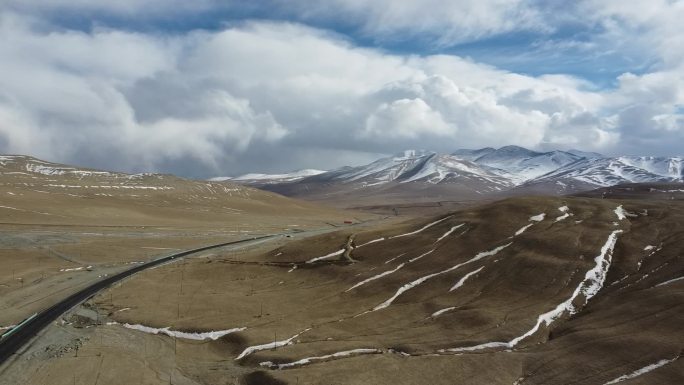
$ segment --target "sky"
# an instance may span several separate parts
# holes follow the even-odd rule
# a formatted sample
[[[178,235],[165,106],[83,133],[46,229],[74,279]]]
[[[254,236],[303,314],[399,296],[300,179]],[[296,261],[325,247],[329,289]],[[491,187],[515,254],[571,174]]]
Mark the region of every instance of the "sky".
[[[330,169],[345,165],[359,165],[405,149],[424,149],[448,153],[460,148],[497,147],[514,144],[537,150],[578,149],[613,155],[683,155],[684,129],[684,0],[458,0],[446,1],[432,0],[272,0],[250,1],[226,0],[1,0],[0,5],[0,153],[32,155],[47,160],[90,167],[131,172],[163,172],[196,178],[257,172],[282,172],[305,168]]]

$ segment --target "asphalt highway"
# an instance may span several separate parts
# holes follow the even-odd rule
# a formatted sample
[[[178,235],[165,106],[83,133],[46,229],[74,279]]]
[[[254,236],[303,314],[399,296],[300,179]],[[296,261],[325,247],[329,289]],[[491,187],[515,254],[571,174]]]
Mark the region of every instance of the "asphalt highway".
[[[63,314],[86,300],[102,290],[132,275],[147,269],[196,253],[212,249],[276,237],[280,235],[269,235],[206,246],[177,253],[138,265],[120,273],[104,278],[73,294],[47,309],[40,312],[28,318],[14,328],[4,334],[0,340],[0,366],[8,360],[43,329]]]

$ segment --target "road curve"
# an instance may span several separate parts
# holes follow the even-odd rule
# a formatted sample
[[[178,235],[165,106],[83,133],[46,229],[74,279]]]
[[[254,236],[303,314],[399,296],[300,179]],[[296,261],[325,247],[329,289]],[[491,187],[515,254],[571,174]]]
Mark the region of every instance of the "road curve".
[[[66,312],[94,295],[98,292],[138,272],[196,253],[216,248],[250,242],[275,237],[280,235],[267,235],[252,238],[212,245],[180,252],[145,263],[98,281],[64,299],[47,309],[30,317],[11,330],[5,333],[0,340],[0,366],[10,359],[18,350],[26,344],[44,328]]]

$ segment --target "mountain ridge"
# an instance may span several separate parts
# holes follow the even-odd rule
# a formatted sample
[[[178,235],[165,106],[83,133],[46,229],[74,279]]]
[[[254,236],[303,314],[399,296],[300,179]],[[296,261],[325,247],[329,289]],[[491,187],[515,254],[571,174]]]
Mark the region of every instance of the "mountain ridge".
[[[288,196],[317,200],[373,201],[373,197],[390,202],[438,199],[480,200],[484,197],[497,198],[528,193],[567,194],[625,183],[679,183],[684,181],[684,168],[681,157],[635,156],[605,156],[601,154],[573,149],[567,150],[534,151],[518,146],[506,146],[499,148],[459,149],[447,154],[424,150],[407,150],[397,154],[379,159],[366,165],[352,167],[348,166],[284,182],[262,180],[245,183]]]

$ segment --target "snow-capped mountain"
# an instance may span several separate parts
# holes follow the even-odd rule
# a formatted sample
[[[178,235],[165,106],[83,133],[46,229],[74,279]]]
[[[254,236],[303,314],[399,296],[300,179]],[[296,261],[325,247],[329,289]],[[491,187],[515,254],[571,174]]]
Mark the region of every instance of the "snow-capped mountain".
[[[489,147],[475,150],[469,149],[460,149],[453,152],[452,155],[456,156],[459,158],[466,160],[473,161],[483,156],[491,153],[496,151],[496,149]]]
[[[289,196],[301,197],[316,200],[327,200],[349,204],[375,204],[377,200],[397,202],[430,200],[436,197],[447,200],[452,196],[467,197],[474,199],[486,194],[504,191],[514,186],[508,177],[500,175],[499,171],[484,165],[480,165],[453,155],[439,154],[433,152],[420,150],[408,150],[396,155],[380,159],[367,165],[354,167],[346,167],[312,176],[291,183],[249,183],[255,186]]]
[[[458,150],[452,154],[470,160],[475,163],[493,168],[500,175],[507,178],[515,184],[521,184],[528,180],[533,179],[540,176],[583,158],[583,156],[570,152],[561,151],[539,152],[532,151],[518,146],[506,146],[498,149],[486,148],[478,150]]]
[[[409,150],[394,156],[380,159],[366,166],[348,167],[322,174],[305,180],[309,182],[314,181],[327,181],[347,184],[352,183],[365,187],[380,186],[394,182],[402,184],[417,183],[437,184],[452,183],[460,179],[476,181],[480,183],[502,188],[511,186],[509,179],[497,174],[496,170],[464,160],[452,155],[441,155],[427,151]]]
[[[581,157],[590,159],[593,158],[602,158],[605,156],[601,154],[594,152],[587,152],[579,150],[573,149],[572,149],[567,151],[565,152],[567,152]]]
[[[681,157],[636,157],[632,156],[606,157],[597,153],[576,150],[539,152],[516,146],[507,146],[501,148],[461,149],[447,155],[423,150],[409,150],[389,157],[383,158],[364,166],[346,167],[326,172],[313,172],[309,175],[289,176],[294,174],[273,175],[249,174],[231,181],[249,184],[286,195],[320,200],[343,200],[356,203],[374,199],[384,201],[423,201],[439,199],[472,200],[487,196],[498,197],[528,193],[563,194],[626,183],[644,183],[683,182],[684,170]]]
[[[368,165],[355,167],[347,167],[340,169],[321,175],[317,180],[325,180],[336,181],[344,183],[356,182],[368,186],[382,185],[405,177],[419,171],[423,166],[433,158],[436,154],[432,152],[421,150],[407,150],[400,154],[390,157],[380,159]]]
[[[681,180],[684,175],[684,168],[682,164],[683,159],[679,157],[666,158],[662,157],[630,157],[625,156],[617,158],[618,162],[642,169],[657,175]]]
[[[623,183],[670,182],[681,182],[683,174],[682,158],[621,156],[613,158],[596,153],[577,150],[561,151],[537,152],[516,146],[508,146],[498,149],[486,148],[478,150],[457,150],[454,154],[478,164],[489,166],[498,174],[508,178],[513,183],[520,186],[528,186],[551,183],[556,185],[559,192],[574,191],[581,189],[610,186]]]
[[[232,181],[248,184],[263,184],[284,183],[297,181],[308,177],[324,173],[327,171],[314,169],[305,169],[303,170],[298,170],[290,173],[278,174],[249,173],[236,177],[215,177],[208,180],[212,181],[216,181],[218,182],[231,180]]]
[[[682,166],[682,158],[676,157],[672,158],[654,157],[624,157],[591,159],[583,158],[573,163],[564,166],[542,176],[525,182],[525,186],[536,186],[544,184],[557,186],[558,192],[576,191],[582,189],[611,186],[626,183],[653,183],[684,182],[684,176]]]

